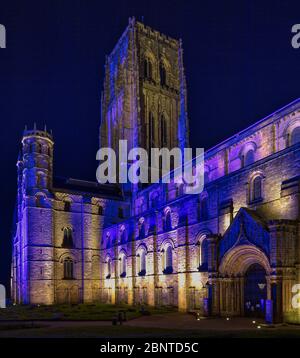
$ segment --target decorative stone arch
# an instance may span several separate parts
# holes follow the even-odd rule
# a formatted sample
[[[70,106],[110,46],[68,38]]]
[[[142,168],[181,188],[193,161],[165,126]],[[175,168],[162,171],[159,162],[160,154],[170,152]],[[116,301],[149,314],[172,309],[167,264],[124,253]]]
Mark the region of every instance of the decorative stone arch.
[[[148,253],[148,249],[146,244],[144,243],[140,243],[142,244],[139,244],[136,250],[136,254],[137,253],[141,250],[145,250],[146,254]]]
[[[212,232],[208,229],[203,229],[201,230],[196,234],[195,239],[195,245],[197,245],[197,244],[202,242],[205,238],[207,236],[212,234]]]
[[[59,256],[58,261],[59,263],[63,263],[65,259],[69,257],[73,260],[73,261],[75,265],[78,261],[78,260],[75,255],[71,252],[65,252]]]
[[[265,272],[265,282],[267,283],[266,292],[266,298],[271,298],[271,288],[270,283],[271,267],[268,258],[264,252],[254,245],[244,244],[235,247],[225,254],[219,266],[219,277],[217,281],[218,289],[220,294],[219,299],[219,313],[222,315],[244,315],[245,309],[244,292],[246,280],[246,273],[251,266],[256,265],[262,267]],[[215,308],[218,304],[214,303]]]
[[[226,253],[221,262],[219,268],[219,273],[222,275],[235,276],[240,275],[244,275],[249,267],[253,264],[258,264],[262,266],[265,270],[268,276],[271,272],[271,267],[268,259],[265,253],[254,245],[241,245],[232,249]]]

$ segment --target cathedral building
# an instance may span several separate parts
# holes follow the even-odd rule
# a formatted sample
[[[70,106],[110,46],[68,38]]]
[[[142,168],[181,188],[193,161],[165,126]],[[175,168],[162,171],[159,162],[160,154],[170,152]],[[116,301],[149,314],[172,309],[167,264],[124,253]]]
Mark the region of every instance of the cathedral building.
[[[45,130],[25,130],[17,166],[18,187],[15,223],[13,233],[13,245],[11,285],[13,300],[17,303],[46,304],[94,302],[140,304],[158,307],[166,305],[176,307],[181,311],[196,311],[202,314],[219,316],[272,315],[274,321],[300,323],[300,309],[293,304],[294,288],[300,281],[300,98],[205,152],[204,190],[199,194],[189,195],[185,193],[185,184],[159,183],[146,186],[127,184],[101,184],[74,179],[56,178],[53,173],[53,136]],[[111,53],[106,59],[100,131],[100,146],[114,148],[118,155],[118,140],[127,139],[129,148],[142,147],[149,151],[153,147],[184,148],[189,146],[186,81],[184,72],[182,43],[158,32],[131,18],[128,26]]]

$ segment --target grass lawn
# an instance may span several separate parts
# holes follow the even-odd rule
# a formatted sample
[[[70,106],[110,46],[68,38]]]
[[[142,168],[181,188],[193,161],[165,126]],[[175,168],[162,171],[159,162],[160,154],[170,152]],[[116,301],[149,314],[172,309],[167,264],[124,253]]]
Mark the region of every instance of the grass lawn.
[[[60,321],[69,320],[106,321],[111,321],[114,316],[121,310],[125,312],[127,320],[130,320],[142,316],[141,307],[137,306],[119,305],[97,304],[78,304],[76,305],[51,305],[53,306],[22,305],[10,306],[5,309],[0,309],[0,321],[13,320],[58,320]],[[165,308],[157,309],[146,307],[147,312],[150,314],[165,313],[175,311],[171,308]]]

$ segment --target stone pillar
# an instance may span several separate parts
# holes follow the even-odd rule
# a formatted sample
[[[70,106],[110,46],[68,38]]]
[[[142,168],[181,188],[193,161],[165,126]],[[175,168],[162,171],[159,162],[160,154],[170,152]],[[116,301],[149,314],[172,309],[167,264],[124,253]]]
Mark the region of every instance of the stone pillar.
[[[147,276],[149,272],[148,281],[148,303],[149,305],[154,307],[156,306],[155,297],[155,291],[157,284],[158,271],[157,248],[157,239],[156,228],[155,231],[152,237],[152,249],[147,255],[147,264],[148,262],[147,271]],[[149,266],[149,271],[148,269]]]
[[[208,281],[209,285],[208,290],[208,297],[209,313],[212,315],[217,315],[220,313],[219,302],[219,290],[217,278],[218,277],[217,268],[217,244],[219,239],[218,235],[207,235],[208,245],[208,273],[209,271]]]
[[[283,317],[282,312],[282,277],[273,275],[271,279],[271,299],[273,303],[273,319],[274,323],[278,323],[282,322]]]
[[[133,252],[131,252],[127,259],[128,274],[126,278],[127,284],[128,303],[129,305],[133,305],[134,303],[134,290],[135,284],[134,286],[135,276],[135,257],[133,254]]]
[[[177,249],[178,265],[178,310],[184,312],[188,311],[188,289],[189,285],[188,270],[189,255],[188,236],[188,226],[186,222],[186,226],[181,227],[178,231],[178,241],[180,244]]]
[[[270,289],[271,299],[273,300],[274,322],[281,322],[285,313],[288,313],[290,309],[291,293],[286,291],[290,287],[295,276],[295,266],[297,259],[297,225],[295,221],[289,220],[273,220],[269,222],[270,234],[270,261],[272,269],[272,273],[270,277]],[[282,188],[281,196],[286,195],[286,190]],[[284,291],[287,293],[283,295]]]

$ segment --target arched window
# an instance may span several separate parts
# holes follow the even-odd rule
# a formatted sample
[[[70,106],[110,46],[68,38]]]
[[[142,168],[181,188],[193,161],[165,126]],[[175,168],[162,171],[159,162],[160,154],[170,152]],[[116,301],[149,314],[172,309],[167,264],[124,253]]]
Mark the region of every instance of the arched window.
[[[103,206],[99,205],[98,208],[98,215],[102,216],[103,214]]]
[[[296,127],[292,132],[291,134],[290,141],[291,145],[292,145],[296,144],[300,142],[300,127]]]
[[[143,239],[145,236],[145,224],[144,222],[140,222],[139,227],[139,239]]]
[[[126,243],[127,239],[126,241],[126,231],[124,227],[123,227],[120,232],[120,243],[122,244]]]
[[[163,265],[164,263],[164,268],[163,273],[165,274],[169,274],[173,272],[173,250],[171,245],[170,244],[165,248],[164,255],[164,260]]]
[[[204,173],[204,185],[206,185],[209,181],[209,173],[210,172],[206,171]]]
[[[43,207],[45,204],[46,199],[44,195],[37,195],[36,198],[36,206],[39,207]]]
[[[167,231],[172,230],[172,228],[171,213],[169,209],[165,214],[164,223],[164,230]]]
[[[163,114],[162,114],[160,118],[161,118],[161,147],[165,147],[167,144],[167,123],[165,118]]]
[[[69,200],[65,200],[67,201],[64,201],[64,211],[69,212],[71,211],[71,202]]]
[[[112,278],[111,277],[111,259],[108,257],[106,261],[106,279]]]
[[[164,65],[163,62],[160,62],[160,68],[159,66],[160,74],[160,80],[161,86],[165,86],[167,84],[166,81],[166,70]]]
[[[119,258],[119,269],[120,277],[122,278],[126,277],[126,257],[124,253],[122,253]]]
[[[146,252],[145,248],[141,248],[143,249],[140,249],[137,257],[138,261],[137,263],[138,271],[138,275],[140,276],[144,276],[146,273]]]
[[[149,112],[149,149],[152,148],[154,148],[155,144],[155,129],[154,116],[152,112]]]
[[[35,150],[36,152],[41,154],[42,152],[42,145],[40,143],[36,143],[35,147],[36,149]]]
[[[73,248],[73,244],[72,229],[68,227],[67,227],[63,229],[63,240],[62,247],[65,248]]]
[[[258,176],[254,178],[252,186],[253,186],[252,191],[252,201],[259,200],[262,198],[262,177],[260,176]]]
[[[208,199],[206,196],[204,199],[203,197],[201,201],[200,202],[200,219],[203,220],[207,220],[208,218]]]
[[[199,249],[198,254],[198,265],[199,263],[198,270],[201,271],[207,271],[208,261],[208,240],[206,239],[206,235],[199,240],[198,245]]]
[[[144,77],[147,79],[152,79],[152,65],[151,61],[147,58],[145,58],[144,61]]]
[[[245,154],[244,159],[244,165],[246,166],[251,164],[254,163],[255,159],[254,155],[254,151],[255,150],[251,149]]]
[[[73,275],[74,271],[74,267],[73,260],[70,258],[66,258],[64,261],[64,279],[73,279],[74,277]]]

